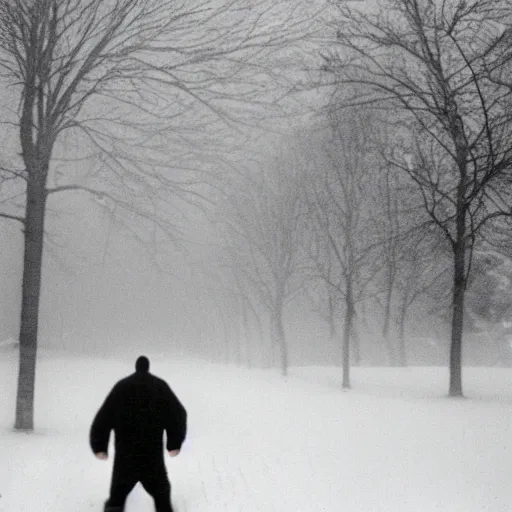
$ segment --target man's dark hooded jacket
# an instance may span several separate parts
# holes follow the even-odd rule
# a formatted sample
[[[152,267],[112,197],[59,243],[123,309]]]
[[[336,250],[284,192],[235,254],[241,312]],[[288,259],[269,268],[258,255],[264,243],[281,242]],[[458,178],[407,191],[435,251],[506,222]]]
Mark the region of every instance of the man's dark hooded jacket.
[[[149,373],[149,361],[144,356],[137,360],[135,373],[121,380],[114,386],[96,415],[90,431],[90,445],[94,453],[107,452],[111,429],[115,431],[115,444],[116,458],[141,459],[150,459],[163,457],[163,432],[166,431],[166,449],[170,451],[180,449],[186,435],[187,412],[165,381]]]

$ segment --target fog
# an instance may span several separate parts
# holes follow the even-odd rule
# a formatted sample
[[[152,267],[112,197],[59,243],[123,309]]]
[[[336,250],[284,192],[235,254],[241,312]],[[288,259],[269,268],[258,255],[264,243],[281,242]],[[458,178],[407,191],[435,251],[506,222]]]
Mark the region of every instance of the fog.
[[[48,224],[48,231],[53,234],[48,240],[44,259],[40,325],[40,347],[75,353],[120,355],[126,348],[143,350],[159,349],[171,355],[191,355],[218,362],[232,362],[247,366],[279,366],[279,348],[272,345],[269,334],[253,325],[245,332],[231,301],[226,299],[221,277],[216,290],[207,274],[222,272],[227,282],[231,271],[225,269],[211,245],[214,231],[208,215],[191,206],[181,227],[188,239],[177,247],[168,246],[158,254],[150,245],[144,246],[131,232],[111,219],[101,206],[87,196],[70,194],[54,206],[60,210]],[[303,294],[296,297],[286,308],[285,329],[289,345],[291,365],[341,364],[342,352],[340,335],[331,338],[328,325]],[[4,221],[1,225],[4,239],[1,264],[2,307],[1,340],[18,339],[22,262],[22,235],[20,229]],[[449,351],[449,322],[428,311],[428,303],[418,306],[408,322],[408,364],[446,365]],[[390,364],[384,341],[381,334],[382,310],[375,302],[363,306],[357,339],[361,354],[360,365],[369,366]],[[465,358],[471,364],[493,364],[496,352],[469,342]]]
[[[156,255],[152,247],[142,245],[129,231],[113,221],[95,201],[84,195],[70,194],[58,203],[59,214],[53,216],[48,225],[49,237],[44,258],[40,327],[40,346],[66,350],[103,353],[121,351],[127,344],[131,347],[166,348],[171,354],[182,352],[212,358],[235,360],[236,342],[232,341],[231,354],[221,356],[215,344],[222,343],[225,337],[236,336],[237,325],[223,325],[218,316],[219,298],[204,277],[205,266],[213,269],[220,264],[208,244],[211,239],[212,227],[207,216],[190,206],[189,223],[184,222],[182,230],[190,235],[184,248],[169,248]],[[327,324],[311,309],[306,300],[298,298],[289,308],[286,325],[293,363],[339,363],[341,358],[339,342],[329,339]],[[1,264],[2,308],[1,332],[3,340],[18,337],[22,263],[22,232],[16,225],[4,221],[0,224],[3,243]],[[386,363],[384,348],[372,347],[373,341],[367,340],[367,363]],[[257,343],[257,329],[248,334]],[[272,352],[268,339],[260,341]],[[229,310],[230,303],[221,306]],[[269,364],[268,359],[259,363]]]
[[[280,351],[266,325],[265,307],[257,296],[253,305],[262,316],[257,322],[254,317],[245,322],[235,305],[238,301],[235,290],[228,288],[238,271],[225,262],[226,241],[219,238],[219,211],[223,212],[226,200],[217,187],[205,187],[200,204],[179,203],[179,216],[175,216],[177,238],[155,240],[155,223],[134,216],[116,217],[105,201],[81,192],[66,192],[52,198],[47,223],[47,236],[44,255],[39,337],[39,347],[65,352],[115,356],[126,349],[163,350],[170,355],[189,355],[210,361],[234,363],[251,367],[279,367]],[[285,307],[284,324],[291,365],[342,365],[342,319],[338,321],[338,331],[333,335],[323,312],[318,309],[307,290],[300,290]],[[406,321],[406,341],[407,363],[413,365],[446,365],[449,359],[450,317],[445,295],[451,284],[445,280],[440,295],[426,296],[413,305]],[[275,145],[276,134],[265,135],[261,128],[244,137],[245,146],[223,156],[234,160],[220,172],[223,181],[228,180],[234,164],[245,170],[249,161],[251,180],[261,172],[268,172],[275,177],[290,163],[297,168],[297,154],[288,154],[289,161],[276,164],[275,157],[288,144],[293,145],[295,136],[314,126],[309,116],[294,121],[291,131],[279,131],[280,148]],[[0,264],[2,293],[1,341],[18,339],[23,246],[22,231],[10,220],[1,220],[0,227],[3,248]],[[358,306],[358,321],[353,340],[352,363],[365,366],[393,365],[382,329],[384,314],[381,289]],[[464,362],[471,365],[507,365],[511,362],[509,341],[499,332],[482,337],[467,330],[465,336]],[[227,248],[233,252],[243,250],[236,244]],[[241,252],[238,266],[248,262]],[[82,173],[89,173],[87,165],[82,163]],[[449,274],[449,260],[443,264]]]
[[[134,20],[129,13],[122,23],[141,23],[139,31],[154,34],[148,46],[128,45],[115,30],[108,42],[112,49],[95,69],[75,68],[76,82],[63,72],[61,83],[70,87],[61,99],[68,107],[42,120],[60,89],[41,75],[39,108],[25,104],[41,123],[36,131],[12,105],[28,101],[23,84],[15,79],[19,57],[6,45],[6,87],[2,94],[3,127],[0,283],[2,287],[0,339],[17,341],[20,335],[21,290],[25,241],[19,222],[25,205],[40,203],[45,219],[38,347],[114,355],[126,347],[164,349],[170,354],[193,355],[207,360],[273,368],[312,364],[397,365],[445,365],[462,353],[464,365],[510,365],[512,360],[508,320],[512,307],[506,290],[511,281],[510,217],[506,176],[509,152],[508,94],[486,104],[479,97],[493,98],[504,83],[483,84],[478,95],[467,85],[440,84],[432,95],[453,86],[456,104],[443,107],[444,95],[424,111],[423,85],[431,80],[432,66],[398,46],[381,55],[378,44],[370,46],[392,77],[392,98],[378,96],[390,85],[373,71],[364,43],[364,25],[375,13],[375,4],[360,2],[344,6],[300,4],[297,8],[263,1],[232,8],[213,2],[207,16],[200,1],[173,18],[174,30],[161,26],[162,5]],[[80,57],[67,63],[73,68],[98,56],[73,33],[76,20],[60,27],[67,35],[56,52],[54,65],[73,50]],[[462,203],[455,192],[469,165],[476,166],[473,188]],[[500,44],[478,54],[486,70],[489,58],[505,66]],[[414,102],[404,103],[402,71],[418,86]],[[466,67],[447,42],[447,66]],[[502,37],[493,15],[483,13],[494,37]],[[27,200],[32,178],[37,189],[42,172],[45,186]],[[351,58],[354,53],[369,59],[360,70]],[[463,163],[453,155],[473,155],[474,147],[483,153]],[[386,21],[399,36],[404,28],[392,17]],[[105,30],[96,12],[90,12],[92,23]],[[39,152],[39,159],[30,158],[30,141]],[[460,110],[460,124],[448,116]]]

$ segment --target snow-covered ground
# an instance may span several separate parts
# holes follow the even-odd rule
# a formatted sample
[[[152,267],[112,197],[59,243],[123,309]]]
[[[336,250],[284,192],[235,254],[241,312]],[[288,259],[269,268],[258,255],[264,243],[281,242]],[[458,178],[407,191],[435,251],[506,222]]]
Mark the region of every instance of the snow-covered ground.
[[[340,391],[340,370],[331,368],[293,368],[286,382],[274,371],[241,369],[186,360],[177,361],[162,354],[150,354],[153,372],[167,380],[189,410],[189,436],[179,457],[167,460],[176,512],[301,512],[510,512],[512,508],[512,369],[467,368],[464,373],[466,399],[447,399],[447,370],[443,368],[354,368],[352,391]],[[1,353],[0,360],[0,512],[72,512],[101,511],[109,486],[111,463],[96,460],[88,449],[88,430],[94,414],[114,382],[132,371],[135,358],[127,354],[115,360],[41,355],[37,379],[36,430],[32,435],[12,432],[17,366],[14,353]],[[137,486],[127,502],[126,512],[152,512],[151,499]]]

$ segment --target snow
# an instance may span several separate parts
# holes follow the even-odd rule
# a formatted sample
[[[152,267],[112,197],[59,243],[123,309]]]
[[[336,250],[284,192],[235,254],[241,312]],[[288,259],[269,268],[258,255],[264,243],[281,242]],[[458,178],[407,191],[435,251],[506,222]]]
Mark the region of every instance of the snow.
[[[446,368],[353,368],[351,391],[340,390],[340,369],[314,367],[294,368],[286,381],[274,370],[249,370],[188,360],[174,360],[169,355],[149,353],[153,373],[166,379],[189,410],[189,436],[179,457],[166,460],[173,487],[173,501],[177,512],[231,511],[236,512],[308,512],[312,511],[377,512],[509,512],[512,508],[512,370],[501,368],[468,368],[464,369],[465,399],[446,398],[448,375]],[[108,489],[112,462],[95,460],[88,447],[88,428],[95,412],[115,381],[133,371],[134,354],[107,359],[41,354],[38,366],[36,398],[36,431],[30,435],[12,431],[17,370],[16,354],[0,354],[0,512],[69,512],[101,511]],[[152,512],[151,499],[137,486],[127,501],[126,512]]]

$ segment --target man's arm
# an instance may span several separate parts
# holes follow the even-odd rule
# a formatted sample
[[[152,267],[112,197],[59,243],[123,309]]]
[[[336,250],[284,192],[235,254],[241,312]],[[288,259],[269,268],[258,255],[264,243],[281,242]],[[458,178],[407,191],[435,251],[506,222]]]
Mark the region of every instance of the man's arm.
[[[90,431],[90,445],[92,450],[99,458],[106,459],[107,457],[110,433],[114,426],[114,420],[116,405],[116,388],[114,387],[107,397],[94,418]]]
[[[165,384],[164,391],[165,396],[164,403],[164,426],[167,437],[166,449],[167,448],[171,455],[177,455],[186,437],[187,427],[187,413],[184,407],[176,396],[167,384]]]

